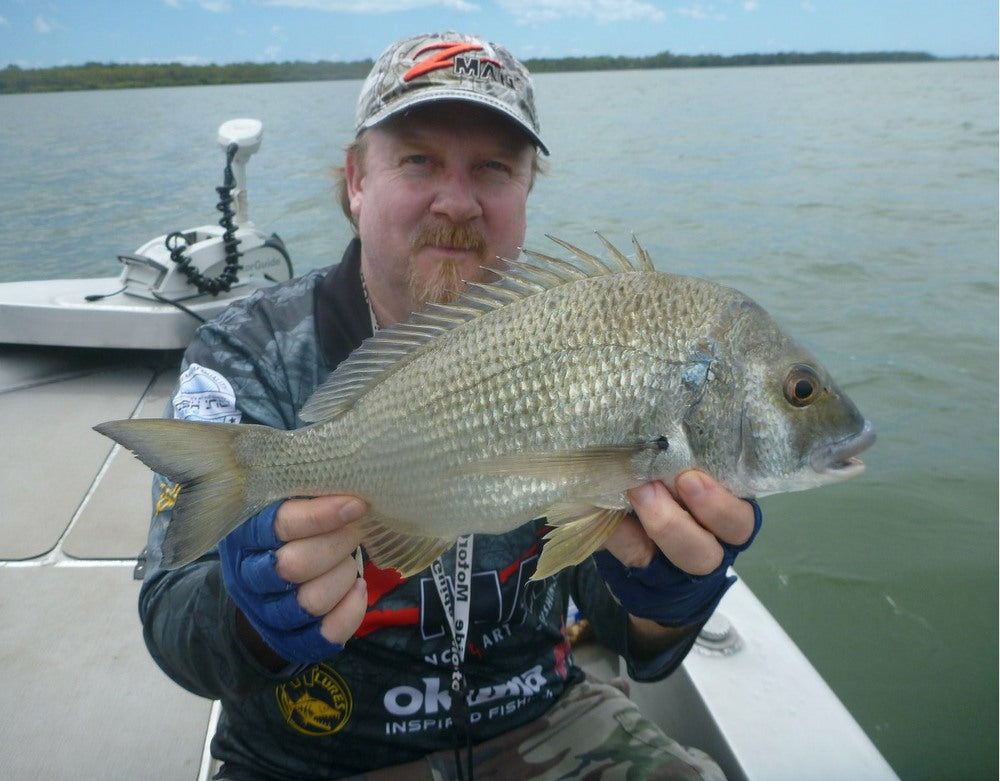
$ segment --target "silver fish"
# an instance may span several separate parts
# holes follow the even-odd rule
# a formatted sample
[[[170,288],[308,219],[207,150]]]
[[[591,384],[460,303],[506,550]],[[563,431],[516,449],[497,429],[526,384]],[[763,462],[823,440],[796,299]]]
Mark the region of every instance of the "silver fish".
[[[163,544],[164,566],[176,567],[191,561],[256,512],[282,497],[347,493],[362,497],[371,508],[362,520],[364,546],[375,563],[409,576],[429,565],[463,533],[503,533],[544,515],[551,526],[534,576],[537,580],[585,559],[604,542],[629,510],[626,490],[658,478],[670,485],[678,473],[694,466],[709,472],[737,495],[754,496],[805,489],[858,475],[865,467],[856,455],[874,442],[874,430],[825,371],[752,300],[732,289],[701,279],[658,272],[636,241],[634,263],[599,235],[612,256],[608,262],[557,239],[553,240],[577,256],[572,262],[529,251],[490,284],[472,283],[455,303],[435,304],[365,341],[314,394],[299,414],[308,425],[295,430],[156,419],[113,421],[94,427],[134,452],[148,466],[182,485]]]

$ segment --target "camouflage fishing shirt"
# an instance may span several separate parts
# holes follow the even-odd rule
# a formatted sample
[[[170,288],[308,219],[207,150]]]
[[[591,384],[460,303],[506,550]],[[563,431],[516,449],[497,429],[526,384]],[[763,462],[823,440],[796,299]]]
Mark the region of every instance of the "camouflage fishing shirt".
[[[224,589],[217,556],[213,553],[173,572],[158,568],[160,542],[169,519],[176,488],[159,475],[154,480],[154,510],[149,537],[147,572],[140,596],[140,612],[149,653],[172,679],[195,694],[223,701],[223,711],[211,750],[237,778],[334,778],[405,762],[454,745],[451,639],[430,570],[403,581],[395,571],[366,566],[370,609],[360,629],[337,656],[318,664],[271,674],[252,659],[235,635],[235,606]],[[632,677],[648,681],[665,676],[685,657],[690,641],[643,666],[630,659],[626,646],[626,616],[611,596],[590,561],[535,584],[528,580],[535,567],[544,523],[538,520],[504,535],[475,537],[470,631],[463,669],[468,683],[468,710],[474,742],[507,732],[542,716],[582,675],[575,666],[564,629],[570,596],[594,625],[599,641],[625,656]],[[169,412],[172,416],[233,423],[256,422],[288,430],[303,425],[297,413],[319,382],[371,333],[371,320],[360,282],[360,244],[354,239],[339,266],[310,273],[233,305],[216,321],[201,327],[186,353]],[[442,557],[446,573],[455,572],[453,550]]]

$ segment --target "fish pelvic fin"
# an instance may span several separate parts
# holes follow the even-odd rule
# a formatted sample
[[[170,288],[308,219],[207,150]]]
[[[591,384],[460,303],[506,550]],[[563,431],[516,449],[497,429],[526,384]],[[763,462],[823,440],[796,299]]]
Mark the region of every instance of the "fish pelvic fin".
[[[270,432],[266,427],[164,419],[130,419],[102,423],[93,428],[133,452],[143,463],[181,486],[166,531],[162,546],[162,565],[168,569],[174,569],[192,561],[216,545],[225,535],[268,504],[268,497],[254,497],[250,487],[254,482],[238,458],[234,443],[241,437],[259,430]]]
[[[609,509],[590,506],[570,505],[558,505],[550,509],[546,521],[554,527],[545,537],[545,542],[535,571],[529,579],[533,581],[541,580],[557,573],[563,568],[579,564],[602,546],[629,512],[624,509]]]
[[[397,531],[398,522],[370,510],[366,515],[359,520],[362,536],[362,543],[367,553],[376,566],[382,569],[391,568],[396,570],[405,578],[411,577],[429,566],[442,554],[455,544],[455,538],[447,539],[410,534]]]

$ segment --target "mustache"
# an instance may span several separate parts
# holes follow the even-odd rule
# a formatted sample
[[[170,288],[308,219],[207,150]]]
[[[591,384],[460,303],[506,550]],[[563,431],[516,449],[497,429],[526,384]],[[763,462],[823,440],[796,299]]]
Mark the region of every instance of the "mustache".
[[[412,243],[413,249],[417,249],[427,246],[434,246],[473,251],[481,257],[485,256],[487,248],[486,240],[481,231],[474,226],[467,224],[441,223],[421,224]]]

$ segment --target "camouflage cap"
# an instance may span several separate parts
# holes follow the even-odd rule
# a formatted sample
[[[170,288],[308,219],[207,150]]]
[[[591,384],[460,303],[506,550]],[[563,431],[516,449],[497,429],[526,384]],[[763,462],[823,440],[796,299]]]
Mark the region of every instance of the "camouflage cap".
[[[524,130],[542,152],[549,153],[540,138],[531,77],[527,70],[506,48],[473,35],[455,32],[443,32],[408,37],[389,46],[377,60],[362,87],[357,106],[355,131],[359,133],[415,105],[442,100],[468,101],[488,107],[508,117]]]

